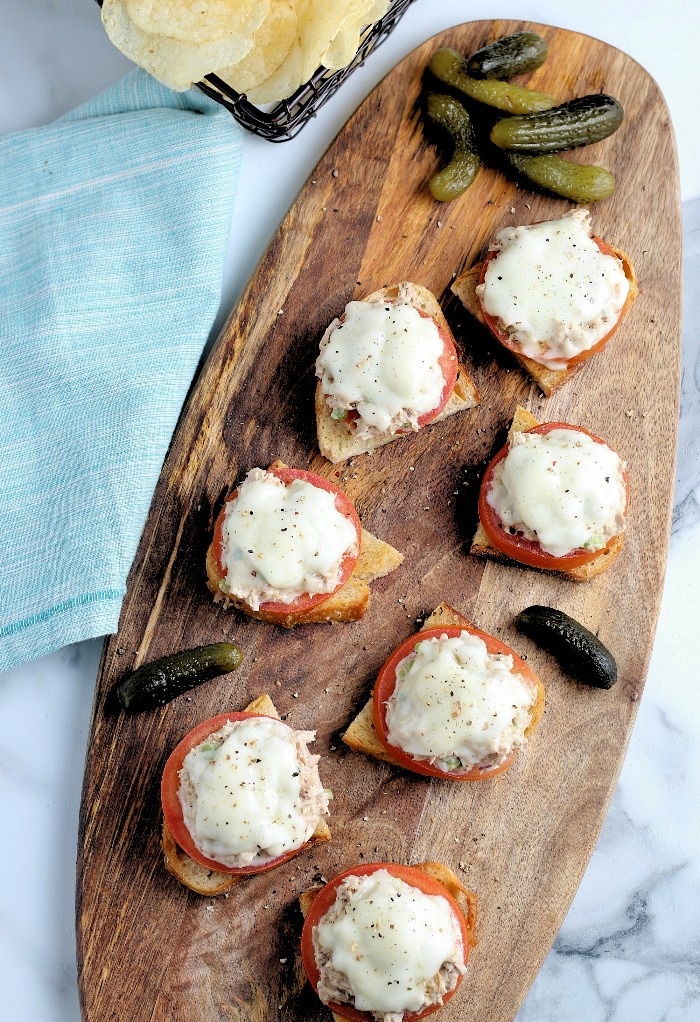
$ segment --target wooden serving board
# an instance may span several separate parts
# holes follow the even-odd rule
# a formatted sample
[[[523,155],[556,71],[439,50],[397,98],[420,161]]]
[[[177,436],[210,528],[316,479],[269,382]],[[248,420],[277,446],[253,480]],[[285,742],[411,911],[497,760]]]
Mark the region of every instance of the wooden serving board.
[[[412,52],[377,86],[332,144],[289,211],[221,335],[183,414],[161,476],[130,578],[119,633],[106,643],[96,694],[81,811],[77,892],[78,978],[87,1022],[208,1019],[257,1022],[330,1019],[302,978],[297,950],[301,921],[295,899],[320,873],[328,877],[358,862],[439,860],[454,868],[479,897],[478,940],[463,987],[440,1015],[444,1022],[508,1022],[513,1018],[564,917],[596,841],[622,762],[648,665],[664,575],[672,496],[680,368],[680,221],[676,157],[668,110],[654,82],[631,58],[592,38],[534,24],[481,21],[450,29]],[[521,28],[533,28],[548,39],[550,58],[529,80],[562,100],[602,90],[620,98],[627,115],[618,133],[577,157],[608,165],[618,180],[616,195],[593,209],[595,232],[633,256],[642,292],[617,337],[559,393],[548,401],[460,307],[448,289],[453,276],[482,257],[498,228],[560,216],[571,204],[536,194],[486,167],[463,198],[443,206],[432,201],[425,182],[438,164],[435,149],[426,143],[417,104],[424,66],[437,45],[466,51]],[[323,783],[333,789],[331,841],[247,882],[216,902],[188,892],[164,871],[159,842],[161,769],[171,749],[190,728],[209,716],[239,708],[266,691],[293,726],[316,729]],[[415,629],[415,619],[444,599],[529,658],[547,686],[547,711],[527,751],[507,774],[474,785],[416,777],[349,751],[338,738],[366,698],[388,652]],[[373,586],[370,607],[361,623],[283,630],[215,607],[205,587],[204,559],[215,515],[228,488],[254,466],[266,466],[276,457],[339,481],[356,503],[365,526],[406,553],[404,566]],[[316,448],[313,417],[314,361],[321,332],[347,301],[399,280],[417,281],[438,294],[482,393],[483,405],[337,468],[323,461]],[[477,481],[490,454],[498,447],[518,401],[540,418],[580,423],[608,440],[629,463],[631,506],[626,547],[610,571],[584,585],[469,557]],[[116,712],[111,693],[116,682],[136,665],[167,653],[224,638],[238,641],[246,654],[239,673],[202,686],[159,711],[130,716]],[[597,632],[618,658],[620,682],[609,692],[585,688],[560,675],[554,661],[513,630],[514,614],[534,602],[560,607]]]

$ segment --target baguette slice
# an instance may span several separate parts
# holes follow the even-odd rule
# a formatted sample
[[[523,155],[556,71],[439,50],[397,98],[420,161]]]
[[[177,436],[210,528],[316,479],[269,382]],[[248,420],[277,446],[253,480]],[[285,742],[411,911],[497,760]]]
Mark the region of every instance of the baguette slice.
[[[479,522],[469,551],[473,556],[487,557],[500,563],[514,565],[531,570],[539,571],[578,581],[587,581],[605,571],[613,562],[623,548],[624,540],[624,533],[619,534],[610,546],[601,550],[595,558],[583,565],[562,571],[540,568],[527,565],[510,557],[493,546],[481,522]],[[538,421],[524,408],[517,406],[508,435],[509,442],[514,432],[529,430],[538,425]]]
[[[587,361],[583,360],[563,370],[551,370],[523,354],[511,352],[548,398],[559,387],[570,379]],[[456,294],[468,312],[488,329],[476,291],[480,279],[483,263],[479,263],[455,279],[451,286],[452,291]],[[638,286],[635,271],[629,256],[611,244],[610,248],[621,261],[630,286],[627,298],[620,315],[618,323],[622,320],[638,293]]]
[[[207,586],[214,596],[215,602],[222,602],[226,608],[231,604],[241,611],[257,619],[274,623],[288,629],[301,624],[352,621],[360,619],[366,611],[370,594],[369,583],[392,572],[403,562],[404,556],[389,544],[380,540],[363,528],[361,532],[360,554],[351,575],[341,587],[327,599],[306,611],[281,617],[262,610],[253,610],[244,600],[224,594],[219,587],[221,576],[213,550],[213,544],[209,546],[206,558]],[[279,469],[287,467],[282,461],[276,461],[269,467]]]
[[[373,717],[373,700],[370,698],[342,736],[342,741],[355,751],[383,760],[393,765],[403,767],[385,748],[377,735]],[[442,602],[422,624],[420,631],[444,626],[448,627],[452,626],[468,628],[474,627],[470,621],[449,605]],[[530,723],[524,734],[529,737],[539,721],[543,712],[545,699],[543,684],[538,680],[537,698],[532,710]]]
[[[214,896],[223,894],[242,881],[247,879],[247,875],[238,875],[218,872],[211,870],[192,859],[177,845],[164,819],[162,829],[162,844],[165,868],[185,886],[196,893],[206,896]],[[266,694],[258,697],[245,707],[245,712],[264,714],[279,719],[279,715],[270,697]],[[325,820],[321,819],[306,846],[330,840],[330,830]]]
[[[331,462],[337,464],[360,454],[370,454],[385,444],[411,434],[399,433],[361,439],[357,439],[342,420],[332,420],[319,380],[316,389],[315,402],[318,444],[321,454]],[[434,421],[438,421],[458,412],[474,407],[480,403],[480,397],[473,380],[466,368],[459,363],[457,380],[452,394],[445,407]],[[419,285],[410,285],[416,293],[415,305],[438,323],[454,341],[453,335],[436,299],[430,291]],[[363,300],[370,301],[381,299],[392,301],[398,296],[400,285],[393,285],[374,292]]]
[[[475,931],[477,916],[477,896],[464,886],[451,868],[441,863],[429,861],[410,865],[412,869],[419,870],[442,885],[457,903],[465,918],[469,935],[469,950],[476,946],[478,942],[475,936]],[[303,891],[299,897],[299,905],[304,919],[308,913],[316,895],[322,888],[322,884]],[[331,1011],[334,1022],[348,1022],[345,1018]]]

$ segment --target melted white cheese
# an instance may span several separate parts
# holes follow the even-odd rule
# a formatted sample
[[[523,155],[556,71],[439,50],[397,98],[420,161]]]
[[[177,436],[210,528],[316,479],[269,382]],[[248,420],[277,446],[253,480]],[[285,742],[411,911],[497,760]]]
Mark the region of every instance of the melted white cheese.
[[[534,688],[519,675],[512,673],[513,659],[510,655],[489,654],[483,639],[464,630],[459,637],[440,636],[418,642],[413,653],[397,665],[397,683],[386,708],[389,742],[419,759],[429,759],[442,769],[470,768],[478,764],[495,765],[513,750],[526,744],[524,732],[530,721],[530,709],[536,695]]]
[[[445,381],[438,362],[444,347],[438,328],[433,320],[420,314],[411,303],[413,289],[403,284],[395,301],[353,301],[346,306],[343,321],[333,320],[322,339],[315,370],[333,417],[342,418],[345,412],[353,410],[360,416],[353,423],[353,433],[359,437],[393,434],[400,430],[418,430],[419,417],[435,409],[439,404]]]
[[[226,723],[224,727],[188,753],[181,768],[179,795],[185,822],[196,846],[206,856],[228,866],[242,866],[271,859],[302,845],[310,838],[327,805],[316,765],[318,758],[307,753],[306,743],[314,738],[314,732],[295,732],[280,721],[263,717]]]
[[[287,486],[271,473],[254,468],[239,487],[237,498],[227,504],[223,524],[223,561],[226,573],[219,587],[226,593],[244,599],[254,611],[266,602],[291,603],[302,594],[331,593],[338,587],[343,558],[349,553],[357,553],[357,536],[354,524],[337,509],[334,495],[302,479],[295,479]]]
[[[569,359],[591,348],[614,327],[627,297],[630,286],[618,257],[603,254],[591,236],[589,211],[575,210],[558,220],[507,229],[500,231],[492,248],[500,253],[489,262],[482,285],[477,290],[486,311],[499,320],[501,326],[517,342],[522,353],[552,370],[564,369]]]
[[[577,430],[556,429],[544,434],[529,432],[512,434],[508,455],[496,467],[493,483],[485,498],[502,521],[527,539],[537,540],[546,552],[555,556],[564,556],[580,548],[594,551],[604,548],[612,537],[622,532],[625,526],[626,488],[623,476],[624,464],[614,451]]]
[[[435,998],[426,997],[426,990],[447,963],[452,963],[457,974],[464,974],[464,956],[460,928],[446,899],[426,894],[381,869],[366,877],[348,876],[339,887],[335,903],[313,930],[317,958],[329,959],[329,964],[349,981],[355,1007],[362,1011],[385,1012],[417,1011],[427,1003],[435,1003]]]

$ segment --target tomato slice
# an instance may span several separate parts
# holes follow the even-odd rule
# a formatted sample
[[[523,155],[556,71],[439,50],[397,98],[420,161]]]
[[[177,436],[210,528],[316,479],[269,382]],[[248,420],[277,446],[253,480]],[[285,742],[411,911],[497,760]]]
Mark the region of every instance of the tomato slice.
[[[441,397],[436,407],[430,411],[418,417],[418,423],[421,428],[433,421],[443,410],[450,398],[456,384],[458,373],[458,358],[454,343],[450,335],[437,321],[433,319],[438,331],[443,344],[443,351],[438,360],[439,365],[444,381]],[[424,310],[416,309],[423,318],[432,319]]]
[[[614,333],[628,310],[633,300],[633,293],[630,287],[624,304],[614,325],[599,341],[589,348],[566,360],[565,368],[586,360],[603,349]],[[509,334],[500,324],[500,320],[487,312],[484,306],[481,296],[478,296],[482,314],[487,325],[496,338],[506,347],[517,354],[524,355],[520,343]],[[604,241],[593,234],[592,239],[604,255],[608,255],[618,258],[617,253]],[[494,251],[487,255],[482,265],[479,284],[483,284],[488,266],[501,253]],[[536,362],[541,361],[528,354],[527,357]]]
[[[435,408],[419,416],[418,423],[421,428],[433,421],[443,410],[452,395],[456,384],[458,373],[458,357],[454,342],[448,331],[436,320],[423,310],[412,305],[421,317],[432,320],[438,330],[443,346],[442,354],[438,357],[438,362],[444,381],[440,398]],[[350,409],[344,421],[352,427],[359,418],[359,413],[354,409]],[[408,432],[400,429],[397,434]],[[340,323],[345,319],[342,315]]]
[[[244,712],[223,713],[204,721],[187,734],[176,747],[165,764],[161,785],[161,797],[163,814],[168,827],[175,841],[184,852],[203,866],[219,873],[246,875],[259,873],[275,867],[291,858],[310,845],[310,841],[266,862],[240,867],[231,867],[207,857],[198,849],[184,820],[182,808],[178,795],[180,784],[180,772],[185,758],[190,750],[204,742],[207,738],[221,729],[228,721],[232,722],[254,718],[273,719],[289,728],[287,724],[265,714]]]
[[[341,563],[338,585],[329,593],[302,594],[289,604],[271,601],[260,605],[260,610],[266,613],[283,617],[308,610],[327,600],[344,585],[351,574],[358,560],[361,541],[361,524],[353,503],[345,493],[332,483],[319,475],[303,470],[288,468],[281,469],[269,468],[270,472],[286,485],[298,478],[335,495],[335,505],[337,510],[352,522],[357,536],[357,553],[347,553]],[[234,490],[227,499],[216,521],[212,546],[216,564],[220,576],[224,578],[226,573],[223,561],[223,524],[227,506],[238,497],[238,491]]]
[[[424,630],[409,637],[393,652],[380,670],[373,692],[373,719],[378,738],[383,746],[400,765],[414,772],[427,776],[439,777],[462,781],[476,781],[493,777],[503,772],[511,766],[516,756],[515,750],[499,765],[481,768],[477,766],[445,771],[425,760],[417,759],[389,741],[386,717],[386,705],[396,686],[397,679],[396,670],[400,662],[412,653],[418,643],[426,639],[437,638],[444,635],[454,639],[466,630],[484,640],[488,653],[509,655],[513,657],[512,673],[521,675],[538,689],[540,685],[538,678],[514,651],[492,636],[474,627],[458,626],[443,626]]]
[[[539,542],[527,539],[520,534],[511,532],[510,527],[505,525],[486,499],[491,488],[496,467],[508,454],[511,445],[506,444],[491,461],[484,475],[480,490],[478,506],[480,520],[493,546],[513,559],[532,567],[563,571],[578,567],[591,561],[614,544],[618,536],[613,536],[605,547],[594,551],[587,550],[580,548],[562,556],[557,557],[545,551]],[[556,429],[564,429],[577,431],[586,435],[597,443],[608,446],[605,441],[581,427],[561,422],[552,422],[539,425],[525,432],[545,434]],[[623,476],[629,498],[628,474],[624,471]]]
[[[474,916],[471,911],[467,919],[457,902],[442,884],[418,869],[391,863],[366,863],[344,871],[320,889],[310,907],[305,919],[301,939],[301,950],[302,962],[308,979],[317,994],[320,973],[316,961],[313,944],[313,929],[335,902],[337,889],[345,878],[352,875],[363,877],[383,869],[426,894],[446,898],[460,927],[465,963],[467,962],[470,947],[473,943]],[[327,1005],[334,1014],[358,1022],[371,1022],[373,1017],[371,1012],[359,1010],[348,1004],[333,1002]],[[404,1022],[416,1022],[439,1009],[443,1005],[433,1004],[418,1012],[404,1012]],[[459,987],[462,977],[460,976],[454,989],[443,996],[443,1004],[449,1000]]]

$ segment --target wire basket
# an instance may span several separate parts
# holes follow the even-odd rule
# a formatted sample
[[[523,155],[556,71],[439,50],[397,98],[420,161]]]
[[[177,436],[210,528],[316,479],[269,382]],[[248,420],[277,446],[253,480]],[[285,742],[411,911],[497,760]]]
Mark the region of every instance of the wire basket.
[[[344,68],[333,72],[319,68],[308,82],[302,86],[290,97],[265,111],[249,102],[244,95],[239,94],[214,74],[207,75],[204,82],[198,83],[198,87],[207,95],[226,106],[240,124],[248,130],[272,142],[288,141],[298,133],[357,67],[363,64],[369,54],[385,41],[409,6],[415,0],[394,0],[384,17],[366,29],[357,52],[351,63]]]
[[[265,110],[254,105],[214,74],[207,75],[204,81],[198,83],[198,88],[208,96],[226,107],[240,124],[249,131],[271,142],[281,142],[291,140],[330,98],[351,73],[364,62],[371,52],[381,45],[392,31],[413,0],[393,0],[385,16],[365,30],[357,52],[350,64],[338,71],[329,71],[320,67],[308,82],[302,86],[290,97]],[[97,0],[101,7],[103,0]]]

